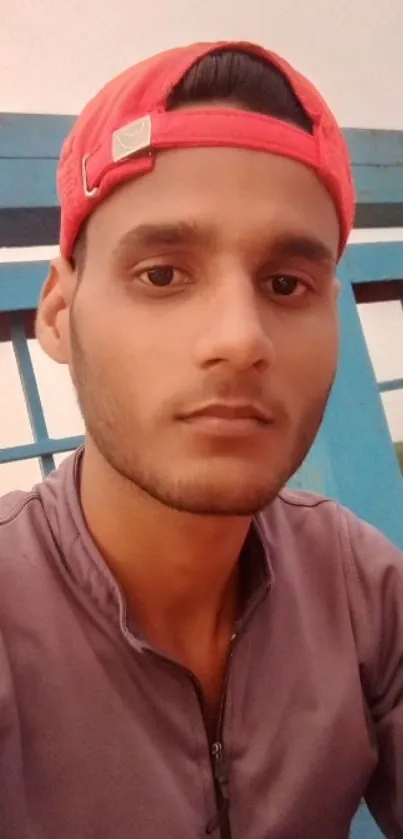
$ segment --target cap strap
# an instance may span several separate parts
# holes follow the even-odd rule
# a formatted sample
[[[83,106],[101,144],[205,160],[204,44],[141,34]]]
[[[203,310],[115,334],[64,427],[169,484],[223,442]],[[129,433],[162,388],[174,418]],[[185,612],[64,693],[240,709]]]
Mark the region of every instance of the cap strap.
[[[120,128],[97,149],[85,156],[83,163],[83,187],[87,197],[95,196],[106,174],[112,169],[129,159],[166,149],[205,147],[234,147],[281,154],[317,168],[319,164],[317,143],[315,137],[295,126],[274,118],[250,112],[232,109],[184,109],[170,112],[159,112],[141,117]]]

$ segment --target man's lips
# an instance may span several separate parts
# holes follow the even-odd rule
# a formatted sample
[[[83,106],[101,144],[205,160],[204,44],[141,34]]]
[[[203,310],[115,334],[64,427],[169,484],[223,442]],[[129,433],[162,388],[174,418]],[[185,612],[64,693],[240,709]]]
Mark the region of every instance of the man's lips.
[[[267,410],[257,403],[237,402],[212,402],[191,409],[182,414],[180,419],[206,433],[222,435],[243,435],[251,434],[268,427],[273,423],[273,419]]]
[[[229,420],[236,420],[251,419],[262,423],[269,424],[273,421],[269,413],[261,406],[255,403],[219,402],[213,402],[197,407],[183,414],[182,418],[188,420],[195,419],[199,417],[208,417]]]

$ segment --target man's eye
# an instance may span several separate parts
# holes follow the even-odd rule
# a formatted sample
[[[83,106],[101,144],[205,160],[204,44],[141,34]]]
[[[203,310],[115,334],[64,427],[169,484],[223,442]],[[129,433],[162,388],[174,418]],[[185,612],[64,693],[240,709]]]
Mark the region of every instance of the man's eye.
[[[167,265],[165,266],[157,266],[146,269],[139,273],[138,277],[143,283],[159,288],[169,287],[180,280],[181,276],[181,272],[180,272],[172,266]]]
[[[276,295],[285,297],[303,293],[304,289],[304,286],[300,279],[296,277],[284,275],[278,275],[270,279],[270,283],[273,293]]]

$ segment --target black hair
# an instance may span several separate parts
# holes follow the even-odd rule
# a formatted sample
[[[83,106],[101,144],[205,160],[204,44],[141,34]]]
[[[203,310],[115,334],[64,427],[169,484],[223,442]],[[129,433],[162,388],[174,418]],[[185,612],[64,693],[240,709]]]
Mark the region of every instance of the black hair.
[[[207,102],[219,99],[250,111],[267,115],[295,124],[308,133],[312,133],[313,127],[312,121],[305,111],[288,81],[275,65],[251,53],[232,49],[222,49],[205,56],[188,71],[171,93],[168,100],[168,109],[172,110],[199,102]]]
[[[313,133],[313,124],[288,81],[275,65],[251,53],[241,50],[228,48],[219,50],[202,57],[184,76],[170,94],[167,103],[167,110],[174,110],[191,104],[219,100],[230,103],[236,107],[270,116],[294,124],[308,133]],[[81,270],[85,261],[86,241],[84,225],[76,241],[71,261],[73,266]]]

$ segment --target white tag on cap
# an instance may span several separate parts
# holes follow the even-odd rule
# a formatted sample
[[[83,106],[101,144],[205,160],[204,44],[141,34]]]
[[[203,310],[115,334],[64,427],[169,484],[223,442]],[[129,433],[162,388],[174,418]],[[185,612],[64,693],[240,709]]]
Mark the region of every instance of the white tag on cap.
[[[112,158],[113,162],[117,162],[122,161],[140,152],[150,148],[151,144],[152,130],[152,124],[151,117],[148,115],[132,122],[115,131],[112,136]]]

